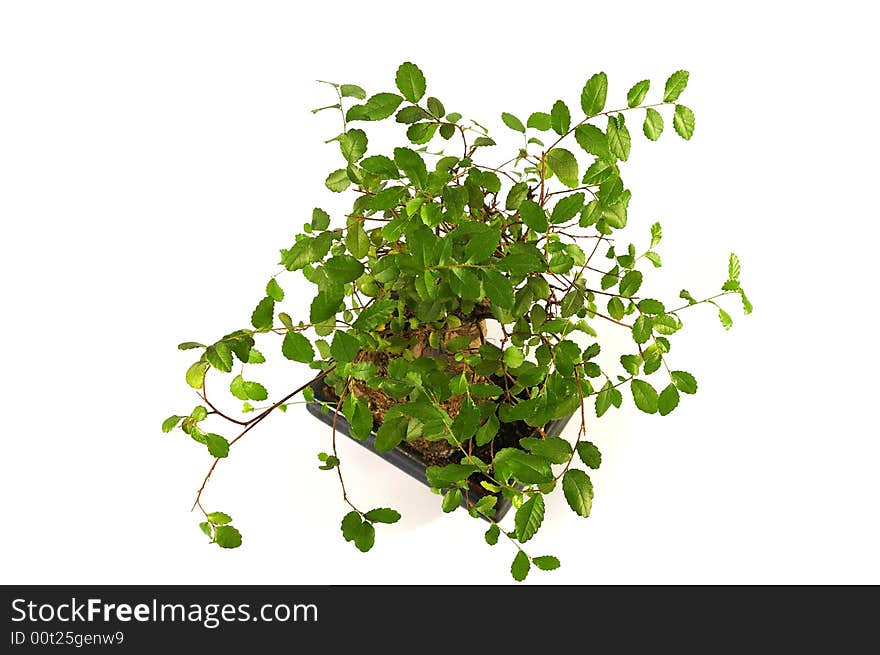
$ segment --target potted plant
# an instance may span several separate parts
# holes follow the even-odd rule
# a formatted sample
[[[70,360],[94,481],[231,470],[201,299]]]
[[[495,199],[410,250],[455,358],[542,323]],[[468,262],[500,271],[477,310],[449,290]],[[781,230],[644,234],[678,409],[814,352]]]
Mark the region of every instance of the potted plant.
[[[351,210],[335,219],[319,208],[281,255],[281,266],[317,287],[307,315],[280,311],[286,280],[273,275],[251,316],[251,325],[206,344],[186,341],[178,348],[199,353],[185,377],[200,399],[191,413],[168,417],[162,431],[180,428],[214,458],[193,503],[205,515],[200,529],[221,548],[239,547],[242,537],[227,514],[203,507],[204,486],[234,445],[270,414],[300,394],[331,427],[330,447],[318,454],[319,466],[337,476],[346,510],[341,525],[342,536],[363,552],[373,547],[376,523],[395,523],[401,515],[391,508],[361,508],[345,485],[336,436],[342,429],[442,494],[442,511],[464,510],[489,522],[484,539],[493,546],[503,534],[514,546],[512,577],[523,581],[532,566],[546,570],[559,567],[556,557],[527,555],[524,547],[543,524],[546,495],[560,488],[573,512],[589,517],[594,493],[588,470],[600,466],[601,452],[587,438],[588,411],[599,417],[629,397],[642,412],[667,415],[698,388],[694,376],[667,360],[672,338],[682,327],[682,314],[698,305],[714,305],[725,329],[731,327],[730,315],[716,303],[723,296],[738,295],[747,314],[752,308],[740,284],[740,261],[731,254],[721,290],[701,299],[684,290],[678,299],[665,302],[642,294],[644,273],[662,262],[656,248],[663,232],[655,222],[638,245],[615,241],[616,232],[627,225],[630,194],[620,177],[632,144],[626,118],[641,120],[645,138],[657,141],[669,120],[679,137],[691,139],[695,115],[678,100],[689,80],[687,71],[675,71],[651,101],[649,80],[636,82],[619,108],[606,108],[607,78],[603,72],[591,76],[583,88],[576,116],[562,99],[522,120],[507,112],[500,115],[505,126],[521,135],[522,144],[501,163],[488,130],[426,95],[425,75],[409,61],[396,71],[396,91],[367,95],[359,85],[328,83],[336,99],[318,111],[339,111],[341,132],[330,140],[340,150],[341,166],[326,177],[326,187],[335,194],[353,190]],[[273,400],[255,372],[267,359],[255,340],[279,336],[282,357],[310,366],[317,374]],[[372,151],[365,128],[378,121],[392,121],[407,141],[387,152]],[[603,353],[593,325],[609,323],[631,334],[630,347],[624,353]],[[221,386],[241,402],[241,413],[230,412],[214,396]],[[513,527],[504,531],[498,523],[511,502],[516,509]],[[570,440],[561,436],[562,426],[574,415],[578,425]],[[228,424],[224,435],[205,427],[218,418]]]

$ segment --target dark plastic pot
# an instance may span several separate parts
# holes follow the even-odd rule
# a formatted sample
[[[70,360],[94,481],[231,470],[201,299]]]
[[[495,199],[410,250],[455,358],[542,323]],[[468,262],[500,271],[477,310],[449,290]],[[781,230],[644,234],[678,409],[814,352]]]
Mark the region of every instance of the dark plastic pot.
[[[422,483],[428,487],[426,472],[427,464],[418,454],[404,449],[399,446],[387,452],[376,452],[375,447],[375,432],[372,432],[366,440],[361,441],[351,436],[350,425],[341,411],[337,413],[332,406],[325,414],[322,410],[322,405],[316,402],[307,404],[307,408],[310,413],[329,426],[333,425],[334,414],[338,414],[336,421],[336,430],[350,437],[354,441]],[[559,436],[571,418],[571,417],[552,421],[545,426],[544,430],[548,437]],[[337,399],[327,394],[323,382],[319,381],[312,385],[316,400],[333,405]],[[493,519],[500,521],[511,507],[511,501],[498,493],[498,498]],[[492,493],[481,488],[477,490],[467,486],[467,501],[473,505],[481,498]],[[466,504],[463,498],[462,506]]]

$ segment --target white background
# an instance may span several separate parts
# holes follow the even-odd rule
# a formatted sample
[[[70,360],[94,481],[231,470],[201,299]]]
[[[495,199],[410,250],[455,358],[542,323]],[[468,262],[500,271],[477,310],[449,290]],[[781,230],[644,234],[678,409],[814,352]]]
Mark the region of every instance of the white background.
[[[632,408],[590,422],[591,436],[604,453],[592,518],[575,517],[558,493],[530,552],[559,555],[564,568],[529,580],[557,583],[880,583],[877,470],[875,300],[877,97],[874,23],[858,3],[684,3],[299,3],[166,2],[4,2],[0,7],[0,195],[3,343],[0,580],[5,583],[489,583],[509,581],[510,545],[486,546],[481,525],[460,511],[444,517],[437,497],[352,443],[341,444],[350,489],[359,506],[396,506],[405,516],[396,526],[379,526],[375,550],[364,556],[340,538],[343,511],[334,474],[317,471],[315,453],[327,447],[327,431],[299,406],[266,422],[237,446],[207,488],[206,505],[232,514],[245,536],[244,547],[230,552],[207,545],[188,509],[210,457],[182,433],[159,433],[165,415],[189,411],[196,399],[182,378],[192,355],[174,349],[180,340],[209,340],[245,325],[279,256],[315,206],[341,208],[322,180],[339,162],[337,149],[321,142],[335,133],[337,117],[307,111],[333,100],[314,78],[359,83],[370,91],[391,90],[398,63],[412,59],[427,73],[429,95],[491,127],[503,145],[516,142],[498,119],[502,110],[524,117],[562,97],[574,108],[586,77],[602,69],[610,76],[609,106],[621,104],[631,83],[650,76],[655,95],[670,71],[688,67],[692,79],[682,99],[697,114],[696,134],[687,144],[668,129],[657,144],[642,138],[639,117],[629,119],[635,140],[624,178],[634,193],[627,235],[643,246],[651,221],[662,220],[664,269],[649,272],[648,288],[669,299],[684,285],[696,293],[713,292],[725,277],[727,253],[737,251],[756,312],[746,319],[733,301],[734,330],[724,333],[710,309],[696,308],[670,354],[676,366],[696,373],[701,390],[665,419]],[[277,394],[304,379],[306,367],[279,360],[277,345],[263,345],[277,364],[259,377]],[[282,277],[288,313],[302,318],[313,287],[294,274]]]

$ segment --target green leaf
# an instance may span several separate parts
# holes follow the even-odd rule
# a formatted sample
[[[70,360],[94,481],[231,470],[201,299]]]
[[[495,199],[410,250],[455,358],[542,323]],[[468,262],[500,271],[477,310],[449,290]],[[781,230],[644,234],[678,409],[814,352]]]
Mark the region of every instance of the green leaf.
[[[244,386],[244,381],[241,375],[237,375],[231,382],[229,388],[232,395],[241,400],[250,400]]]
[[[404,124],[410,124],[425,120],[430,120],[430,114],[420,107],[416,106],[407,106],[399,110],[396,115],[396,122]]]
[[[288,359],[299,362],[306,363],[313,362],[315,353],[311,342],[304,336],[298,332],[287,332],[282,343],[282,353]]]
[[[546,161],[551,170],[559,179],[565,185],[572,188],[577,187],[579,183],[578,168],[577,162],[573,154],[568,150],[561,148],[555,148],[546,154]]]
[[[504,309],[512,309],[514,302],[514,291],[511,281],[506,277],[500,273],[492,269],[485,269],[481,272],[483,283],[483,288],[488,299],[495,305]]]
[[[228,456],[229,450],[229,441],[220,435],[209,433],[204,435],[206,440],[206,444],[209,452],[212,456],[219,458],[224,458]]]
[[[371,121],[382,120],[391,116],[403,100],[400,96],[390,93],[380,93],[372,96],[367,100],[365,104],[352,106],[348,111],[346,116],[348,120],[364,120]]]
[[[546,232],[548,228],[548,222],[543,208],[535,202],[531,200],[524,200],[519,207],[520,216],[525,224],[534,231],[542,233]]]
[[[337,169],[328,175],[325,181],[325,186],[333,192],[341,192],[346,190],[350,184],[350,181],[347,173],[345,169]]]
[[[162,426],[162,433],[168,433],[172,431],[184,417],[182,416],[172,415],[163,421]]]
[[[268,391],[262,384],[252,381],[244,381],[244,390],[249,400],[258,401],[262,401],[268,399]]]
[[[329,287],[319,292],[313,300],[310,307],[310,322],[314,324],[319,323],[334,317],[339,310],[345,293],[341,287]]]
[[[355,546],[362,552],[368,552],[373,546],[375,542],[375,530],[373,526],[370,522],[364,521],[359,527],[354,539]]]
[[[279,285],[275,279],[276,278],[271,278],[266,286],[266,293],[269,298],[276,302],[282,301],[284,297],[284,292]]]
[[[651,384],[643,380],[633,379],[630,384],[632,395],[637,408],[646,413],[653,414],[658,411],[658,394]]]
[[[437,130],[437,124],[433,122],[422,122],[411,125],[408,129],[406,133],[409,140],[415,144],[424,144],[430,141],[433,137]]]
[[[670,384],[659,394],[658,407],[660,415],[665,416],[667,415],[675,409],[679,403],[679,394],[678,390],[674,384]]]
[[[389,158],[383,155],[374,155],[364,159],[360,162],[360,166],[367,172],[381,177],[387,179],[399,179],[400,173],[394,162]]]
[[[485,539],[488,545],[496,545],[498,541],[500,534],[500,529],[497,523],[493,523],[487,530],[485,534]]]
[[[697,391],[697,382],[693,375],[684,371],[672,371],[671,374],[672,381],[679,390],[680,391],[687,394],[695,394]]]
[[[558,135],[564,135],[570,128],[570,112],[566,104],[561,100],[557,100],[554,104],[551,111],[551,127]]]
[[[499,420],[495,414],[492,414],[483,425],[478,428],[475,439],[477,445],[480,446],[485,445],[492,441],[497,434],[500,426]]]
[[[371,434],[373,427],[373,418],[367,402],[361,397],[349,396],[353,399],[352,410],[346,417],[350,423],[352,435],[360,440],[364,440]]]
[[[507,196],[505,203],[505,208],[508,210],[514,210],[518,209],[526,198],[528,191],[528,185],[524,182],[519,182],[512,186]]]
[[[529,117],[527,123],[527,127],[543,131],[548,131],[551,127],[551,115],[545,112],[534,112]]]
[[[521,350],[518,348],[512,346],[505,349],[503,356],[503,361],[506,366],[510,368],[517,368],[523,364],[524,360],[524,356]]]
[[[684,140],[689,140],[693,134],[695,126],[695,118],[693,113],[690,109],[683,105],[676,105],[673,120],[674,129]]]
[[[652,337],[652,322],[650,318],[644,315],[640,315],[634,322],[632,330],[632,335],[635,342],[639,344],[644,344]]]
[[[233,357],[232,352],[229,346],[226,342],[220,341],[213,345],[208,347],[205,353],[205,357],[210,365],[216,369],[223,372],[228,372],[232,370]]]
[[[400,513],[393,509],[387,508],[377,508],[366,512],[364,516],[366,520],[376,523],[393,524],[400,520],[401,516]]]
[[[515,116],[504,111],[501,115],[502,120],[507,127],[518,132],[525,133],[525,128],[521,121]]]
[[[453,487],[444,495],[441,506],[444,513],[449,513],[460,507],[462,500],[462,494],[459,488]]]
[[[203,385],[205,374],[209,364],[206,362],[199,361],[191,365],[186,372],[186,381],[193,389],[201,389]]]
[[[736,254],[732,253],[730,255],[728,269],[728,275],[730,280],[738,281],[741,271],[741,267],[739,259]]]
[[[535,535],[542,524],[545,512],[545,504],[542,494],[538,493],[520,506],[515,515],[515,530],[516,536],[520,543],[525,543]]]
[[[621,366],[631,375],[637,375],[642,365],[642,356],[626,354],[620,357]]]
[[[641,80],[631,87],[627,94],[628,107],[633,108],[641,104],[645,97],[650,87],[650,80]]]
[[[361,159],[366,152],[368,140],[365,131],[358,129],[351,129],[344,133],[339,138],[339,145],[344,158],[350,163],[354,163]]]
[[[585,195],[582,191],[567,196],[558,201],[554,207],[551,214],[551,223],[558,224],[566,222],[574,218],[580,212],[584,205]]]
[[[365,231],[361,222],[357,221],[348,227],[345,237],[345,243],[348,250],[356,258],[362,258],[368,254],[369,250],[369,238]]]
[[[198,523],[202,532],[213,540],[213,529],[210,523],[206,521]]]
[[[229,515],[222,512],[213,512],[206,515],[207,520],[212,524],[217,525],[223,525],[231,523],[232,519]]]
[[[532,559],[532,561],[538,569],[546,571],[554,570],[560,567],[560,561],[554,556],[539,556]]]
[[[215,527],[214,540],[221,548],[235,548],[241,546],[242,542],[242,537],[240,532],[235,527],[227,525],[223,525]]]
[[[621,280],[619,286],[620,294],[625,297],[631,297],[637,293],[642,283],[643,276],[641,272],[636,270],[629,270]]]
[[[397,87],[405,98],[410,102],[415,104],[422,98],[426,90],[426,80],[421,70],[414,64],[410,62],[404,62],[397,70],[395,81]]]
[[[564,464],[568,462],[572,453],[572,449],[569,442],[559,437],[548,437],[541,439],[530,437],[525,437],[520,440],[520,445],[524,448],[536,455],[543,457],[555,464]]]
[[[650,247],[653,248],[657,246],[660,242],[662,238],[662,228],[659,222],[655,222],[651,227],[651,243]]]
[[[183,351],[193,349],[200,348],[204,348],[206,345],[196,342],[183,342],[178,345],[178,349]]]
[[[516,581],[520,582],[526,579],[530,569],[530,562],[528,556],[521,550],[518,551],[511,565],[511,572],[512,576]]]
[[[337,255],[327,260],[324,265],[324,269],[333,283],[340,284],[344,284],[353,281],[362,275],[364,270],[363,264],[353,257],[349,255]]]
[[[398,446],[406,437],[409,421],[408,417],[399,416],[392,418],[386,417],[382,424],[377,430],[374,447],[379,452],[387,452]]]
[[[423,189],[427,184],[427,168],[425,162],[419,154],[408,148],[394,148],[394,160],[397,166],[416,187]]]
[[[349,84],[341,84],[340,89],[342,97],[352,97],[363,100],[366,96],[366,93],[364,89],[357,85]]]
[[[345,515],[341,523],[341,529],[344,537],[347,542],[354,541],[363,522],[357,511],[351,511]]]
[[[353,362],[360,351],[360,342],[357,337],[349,333],[341,331],[335,331],[333,339],[330,348],[330,354],[337,362],[342,363]]]
[[[362,310],[353,324],[353,327],[359,330],[371,330],[388,321],[391,317],[397,307],[397,301],[385,299],[373,303]]]
[[[252,313],[251,320],[253,327],[259,330],[267,330],[272,327],[274,316],[274,306],[275,302],[271,297],[267,296],[260,301]]]
[[[631,136],[623,121],[622,114],[616,117],[612,116],[608,116],[607,137],[609,148],[614,155],[622,161],[627,161],[630,152],[631,142]]]
[[[587,116],[593,116],[601,113],[604,108],[606,100],[608,83],[606,74],[603,71],[592,76],[587,82],[582,92],[581,99],[581,105],[582,109]]]
[[[434,97],[429,97],[426,102],[428,110],[434,117],[439,118],[443,118],[445,114],[445,108],[440,100]]]
[[[671,103],[676,101],[687,86],[689,75],[688,71],[684,70],[678,70],[669,77],[666,82],[663,100],[665,102]]]
[[[574,512],[583,517],[589,517],[591,510],[594,493],[592,483],[588,475],[584,472],[578,469],[570,469],[563,475],[563,493],[569,505]]]
[[[625,308],[621,299],[615,296],[608,301],[607,306],[608,311],[612,318],[619,320],[624,316]]]
[[[592,469],[598,469],[601,464],[601,454],[598,448],[592,443],[588,441],[582,441],[577,444],[577,452],[580,458],[585,465]]]
[[[665,307],[662,302],[652,299],[646,299],[639,300],[638,307],[641,312],[654,315],[665,313]]]
[[[426,470],[426,475],[428,482],[431,487],[441,489],[463,481],[478,469],[477,467],[469,464],[449,464],[443,467],[435,466],[429,466]]]
[[[594,125],[588,124],[584,124],[578,126],[575,130],[575,138],[577,142],[584,151],[594,155],[607,164],[612,164],[615,160],[615,156],[611,153],[606,134],[600,129]]]
[[[733,322],[731,316],[723,309],[719,307],[719,319],[722,325],[726,329],[731,329]]]
[[[661,114],[653,108],[648,108],[643,126],[643,132],[649,140],[656,141],[661,136],[664,126],[664,122]]]

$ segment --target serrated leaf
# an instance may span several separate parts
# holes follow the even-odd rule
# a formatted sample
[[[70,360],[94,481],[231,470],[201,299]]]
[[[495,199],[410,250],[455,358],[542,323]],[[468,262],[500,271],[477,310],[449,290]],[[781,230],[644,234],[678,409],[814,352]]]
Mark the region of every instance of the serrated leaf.
[[[577,452],[583,463],[591,469],[598,469],[601,464],[601,454],[598,448],[592,443],[588,441],[582,441],[577,444]]]
[[[577,187],[579,183],[578,168],[577,160],[571,152],[562,148],[555,148],[546,154],[546,162],[550,169],[564,185],[573,188]]]
[[[554,104],[551,111],[551,127],[558,135],[564,135],[570,128],[570,112],[566,104],[561,100],[557,100]]]
[[[351,129],[341,135],[338,140],[343,157],[350,163],[354,163],[361,159],[366,152],[368,140],[365,131],[358,129]]]
[[[490,545],[496,545],[498,541],[500,534],[500,529],[497,523],[493,523],[487,530],[484,536],[486,542]]]
[[[362,263],[350,255],[337,255],[327,260],[324,265],[324,270],[334,284],[344,284],[355,280],[363,274],[364,268]]]
[[[589,517],[591,510],[594,493],[592,483],[588,475],[584,472],[578,469],[570,469],[563,475],[563,493],[569,505],[574,512],[583,517]]]
[[[584,113],[588,116],[596,115],[602,112],[604,108],[606,100],[608,84],[607,77],[603,71],[590,77],[583,89],[581,97],[581,106]]]
[[[204,435],[209,453],[213,456],[219,458],[227,457],[229,452],[229,443],[226,438],[216,434],[209,433]]]
[[[362,100],[366,98],[366,93],[364,89],[357,85],[351,84],[341,84],[340,89],[342,97],[351,97]]]
[[[352,399],[350,406],[352,410],[345,415],[350,424],[352,436],[360,440],[364,440],[371,434],[373,427],[373,418],[368,403],[361,397],[348,396]]]
[[[357,337],[349,333],[341,331],[336,331],[334,335],[330,348],[330,354],[337,362],[342,363],[353,362],[360,351],[360,342]]]
[[[626,161],[629,155],[631,146],[631,136],[622,119],[622,114],[617,117],[609,116],[606,134],[609,148],[614,155],[622,161]]]
[[[487,444],[497,435],[500,425],[499,420],[495,414],[492,414],[483,425],[479,427],[476,433],[475,440],[477,445],[480,446]]]
[[[393,524],[400,520],[401,516],[400,513],[393,509],[389,508],[376,508],[365,513],[364,518],[369,521],[376,523]]]
[[[609,166],[613,164],[615,160],[614,156],[611,152],[606,134],[600,129],[594,125],[588,124],[584,124],[578,126],[575,130],[575,140],[583,150],[597,157]]]
[[[520,445],[529,451],[546,459],[555,464],[564,464],[569,461],[572,454],[572,449],[569,442],[559,437],[548,437],[541,439],[530,437],[520,439]]]
[[[675,409],[679,403],[679,394],[678,390],[674,384],[670,384],[659,394],[658,405],[658,410],[661,416],[666,416]]]
[[[201,389],[203,385],[205,374],[209,364],[206,362],[199,361],[191,365],[186,372],[186,381],[193,389]]]
[[[643,276],[641,272],[636,270],[630,270],[624,275],[619,284],[619,290],[621,295],[625,297],[631,297],[637,293],[642,284]]]
[[[375,442],[374,446],[377,452],[387,452],[398,446],[406,437],[409,421],[408,417],[400,417],[386,418],[377,430]]]
[[[462,494],[460,489],[456,487],[452,487],[444,496],[442,502],[442,511],[445,513],[449,513],[457,509],[461,505],[462,499]]]
[[[225,372],[230,372],[232,368],[233,356],[231,349],[227,343],[220,341],[208,347],[205,353],[205,358],[211,366],[220,371]]]
[[[394,148],[394,161],[397,166],[415,186],[421,189],[426,187],[428,177],[426,164],[420,155],[414,151],[408,148]]]
[[[391,116],[403,100],[400,96],[390,93],[380,93],[372,96],[362,105],[355,105],[350,108],[346,114],[347,120],[351,121],[356,120],[362,120],[371,121],[382,120]]]
[[[494,304],[503,309],[511,309],[514,304],[514,291],[511,281],[506,277],[497,271],[490,269],[484,269],[482,272],[483,288],[488,299]]]
[[[543,496],[539,493],[521,505],[517,511],[515,517],[515,530],[517,538],[521,543],[525,543],[535,535],[539,529],[543,521],[545,512],[545,506]]]
[[[162,426],[162,433],[168,433],[172,431],[184,417],[175,415],[172,415],[163,421]]]
[[[266,285],[266,293],[273,301],[278,302],[282,301],[284,297],[284,293],[277,281],[272,277]]]
[[[319,323],[334,317],[339,310],[345,293],[341,287],[330,287],[319,292],[313,300],[310,306],[310,322],[314,324]]]
[[[400,177],[400,172],[394,162],[386,156],[382,155],[374,155],[364,159],[360,162],[360,166],[369,173],[380,176],[385,179],[396,179]]]
[[[518,182],[512,186],[507,196],[505,203],[505,209],[510,210],[514,210],[518,209],[526,198],[528,191],[528,185],[524,182]]]
[[[724,309],[720,308],[718,313],[720,322],[725,329],[729,329],[733,326],[733,322],[732,318]]]
[[[359,221],[349,226],[345,236],[345,244],[350,253],[356,258],[362,258],[368,254],[369,250],[369,238],[364,229],[361,222]]]
[[[337,169],[329,174],[325,180],[325,186],[332,191],[338,193],[346,190],[351,183],[345,169]]]
[[[558,224],[566,222],[574,218],[580,212],[584,205],[585,195],[582,191],[567,196],[558,201],[551,212],[551,223]]]
[[[732,253],[730,255],[728,269],[728,276],[730,280],[738,281],[741,271],[741,267],[739,259],[736,254]]]
[[[695,126],[695,118],[693,113],[690,109],[683,105],[675,105],[673,125],[676,132],[685,140],[689,140],[693,134]]]
[[[641,104],[645,97],[650,87],[650,80],[641,80],[631,87],[627,94],[628,107],[633,108]]]
[[[275,302],[271,297],[267,296],[260,301],[252,313],[251,320],[253,327],[259,330],[267,330],[272,327],[274,316],[274,308]]]
[[[404,97],[410,102],[415,104],[422,98],[426,90],[426,80],[421,70],[414,64],[410,62],[405,62],[398,68],[395,79],[396,85]]]
[[[199,523],[199,527],[202,532],[208,537],[213,539],[213,529],[210,523],[206,521]]]
[[[223,525],[231,523],[232,519],[229,515],[223,512],[211,512],[206,515],[207,520],[214,525]]]
[[[520,582],[525,580],[530,570],[530,562],[528,556],[521,550],[519,550],[514,559],[511,566],[511,572],[512,576],[516,581]]]
[[[650,248],[656,247],[660,242],[662,238],[662,228],[659,222],[655,222],[650,228],[651,232],[651,243]]]
[[[515,116],[504,111],[501,115],[502,120],[507,127],[518,132],[525,133],[525,128],[521,121]]]
[[[661,114],[653,108],[648,108],[646,114],[645,120],[643,124],[643,132],[649,140],[656,141],[661,135],[664,128],[664,122]]]
[[[240,532],[235,527],[228,525],[216,526],[214,533],[214,540],[217,545],[223,548],[236,548],[242,545],[242,537]]]
[[[542,556],[534,557],[532,561],[538,569],[546,571],[554,570],[560,567],[560,561],[555,556],[551,556]]]
[[[397,302],[393,300],[387,299],[375,302],[362,310],[353,324],[353,327],[359,330],[371,330],[386,322],[390,319],[397,307]]]
[[[678,70],[669,77],[666,82],[663,100],[665,102],[671,103],[676,101],[687,86],[689,75],[688,71],[684,70]]]
[[[345,540],[350,542],[354,540],[357,535],[361,525],[363,522],[357,511],[351,511],[345,515],[341,523],[341,529]]]
[[[370,522],[364,521],[359,527],[354,539],[355,546],[362,552],[368,552],[373,546],[375,542],[375,530],[373,526]]]
[[[547,219],[543,208],[535,202],[531,200],[524,200],[519,207],[520,216],[525,224],[531,229],[537,232],[543,233],[547,231],[548,227]]]
[[[282,343],[282,353],[288,359],[299,362],[306,363],[311,363],[314,359],[314,349],[310,341],[304,336],[297,332],[287,332]]]
[[[178,349],[184,351],[182,350],[187,350],[199,348],[205,348],[205,345],[197,342],[183,342],[178,345]]]
[[[688,394],[692,394],[696,393],[698,385],[694,376],[687,372],[683,371],[672,371],[670,375],[675,386],[682,392]]]
[[[643,380],[633,379],[630,384],[632,395],[637,408],[646,413],[652,414],[658,412],[658,396],[657,392],[651,384]]]
[[[527,123],[527,127],[541,131],[548,131],[551,127],[551,115],[545,112],[534,112],[529,117]]]
[[[241,375],[237,375],[231,382],[229,388],[232,395],[241,400],[250,400],[244,386],[244,381]]]
[[[249,400],[258,401],[265,401],[268,397],[268,390],[261,384],[254,381],[244,381],[244,390]]]

